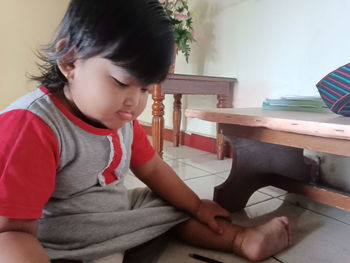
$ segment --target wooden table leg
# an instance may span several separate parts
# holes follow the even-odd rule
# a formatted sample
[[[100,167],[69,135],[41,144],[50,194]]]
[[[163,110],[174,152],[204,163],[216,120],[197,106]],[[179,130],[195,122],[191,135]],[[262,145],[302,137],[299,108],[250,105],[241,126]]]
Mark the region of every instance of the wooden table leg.
[[[218,160],[222,160],[224,159],[225,145],[225,139],[219,124],[217,124],[217,141],[216,145],[217,157]],[[217,95],[218,102],[217,104],[217,108],[221,108],[232,107],[232,103],[230,107],[228,104],[227,96],[220,94],[221,95]]]
[[[153,145],[155,149],[158,153],[161,158],[163,155],[163,138],[164,120],[163,115],[164,117],[164,103],[163,105],[164,96],[162,93],[161,89],[161,85],[154,85],[152,93],[153,104],[152,107],[152,131]]]
[[[230,211],[236,211],[244,208],[249,198],[255,191],[264,186],[273,185],[273,181],[276,175],[284,176],[304,182],[309,182],[312,177],[311,171],[315,171],[315,167],[310,166],[304,162],[303,149],[296,148],[278,145],[252,140],[230,136],[227,136],[231,144],[234,151],[234,156],[230,175],[224,183],[216,187],[214,191],[214,200]]]
[[[180,143],[180,134],[181,116],[181,102],[182,94],[174,94],[173,113],[173,145],[176,147],[178,147]]]
[[[222,160],[224,159],[225,145],[225,140],[222,129],[221,128],[219,122],[217,125],[217,141],[216,145],[217,157],[218,160]]]

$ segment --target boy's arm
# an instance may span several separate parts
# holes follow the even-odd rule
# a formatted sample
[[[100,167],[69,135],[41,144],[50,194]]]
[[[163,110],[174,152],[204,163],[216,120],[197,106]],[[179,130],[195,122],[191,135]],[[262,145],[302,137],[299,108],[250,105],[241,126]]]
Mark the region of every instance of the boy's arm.
[[[206,200],[200,200],[198,196],[178,177],[171,167],[167,164],[156,154],[151,160],[141,165],[131,168],[137,177],[156,193],[171,204],[178,208],[188,212],[202,222],[210,226],[215,231],[219,233],[223,232],[214,217],[229,217],[230,213],[212,201]]]
[[[0,262],[13,263],[51,263],[48,257],[40,243],[36,238],[37,224],[37,220],[27,220],[11,219],[4,217],[0,217]]]

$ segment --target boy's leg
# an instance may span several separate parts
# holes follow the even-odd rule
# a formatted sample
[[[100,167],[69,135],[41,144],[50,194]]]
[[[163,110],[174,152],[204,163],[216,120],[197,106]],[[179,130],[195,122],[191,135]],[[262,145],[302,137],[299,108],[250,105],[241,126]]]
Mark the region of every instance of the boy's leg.
[[[220,235],[212,231],[209,227],[194,219],[191,219],[179,225],[174,229],[177,235],[182,239],[194,245],[207,248],[226,251],[233,251],[234,253],[252,260],[261,260],[273,255],[287,247],[291,244],[290,229],[289,223],[287,217],[277,217],[264,224],[252,227],[243,227],[235,225],[223,219],[218,219],[223,227],[224,229],[224,233]]]

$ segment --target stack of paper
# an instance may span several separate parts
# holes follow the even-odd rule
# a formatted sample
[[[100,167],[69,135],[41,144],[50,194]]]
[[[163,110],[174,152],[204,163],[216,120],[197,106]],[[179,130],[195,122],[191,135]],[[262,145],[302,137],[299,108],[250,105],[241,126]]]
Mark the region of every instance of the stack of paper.
[[[277,99],[265,99],[262,106],[263,109],[273,110],[294,111],[320,112],[331,112],[320,97],[308,96],[290,96],[286,97],[282,97]]]

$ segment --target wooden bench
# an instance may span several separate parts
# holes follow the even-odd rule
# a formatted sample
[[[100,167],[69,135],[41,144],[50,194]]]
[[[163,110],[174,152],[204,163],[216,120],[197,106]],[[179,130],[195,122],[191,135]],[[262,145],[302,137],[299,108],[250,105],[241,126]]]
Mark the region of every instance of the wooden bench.
[[[259,188],[270,185],[278,187],[290,192],[301,194],[314,200],[346,210],[350,211],[350,196],[346,193],[337,191],[319,185],[320,173],[318,163],[303,156],[304,149],[350,157],[350,118],[343,117],[332,113],[320,113],[263,110],[259,108],[248,108],[246,109],[187,109],[185,113],[187,117],[198,118],[204,120],[218,123],[219,132],[229,140],[234,152],[232,167],[228,178],[223,184],[216,187],[214,191],[214,199],[228,210],[233,211],[244,208],[250,196]]]

